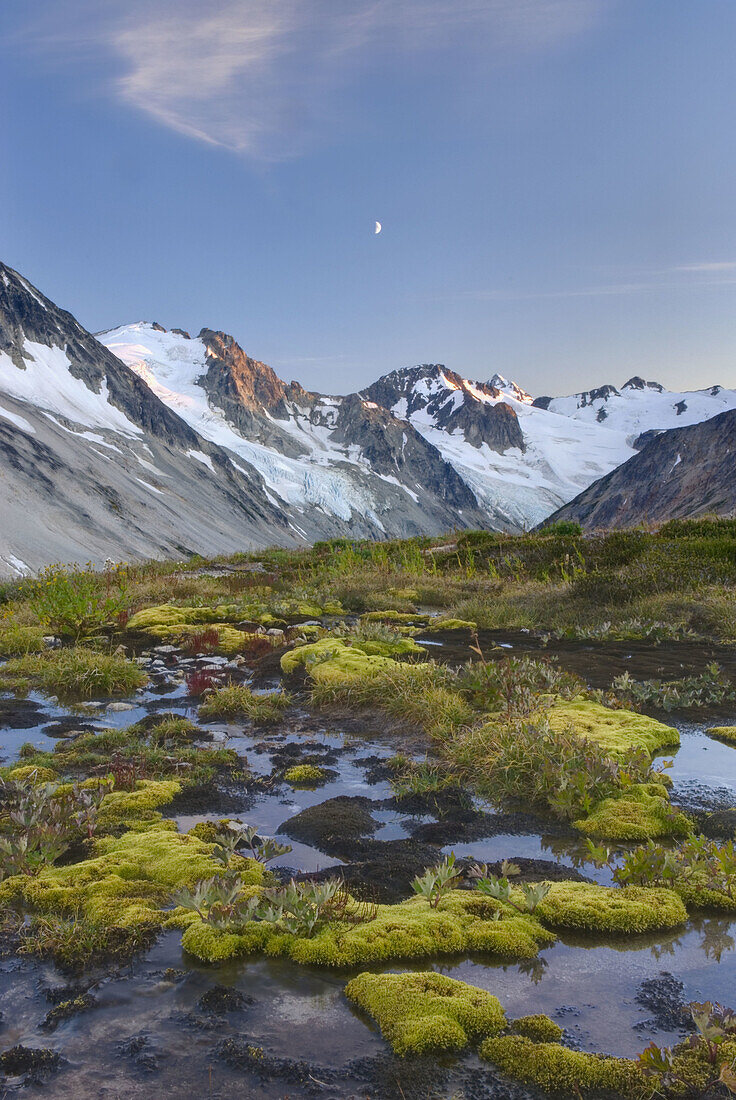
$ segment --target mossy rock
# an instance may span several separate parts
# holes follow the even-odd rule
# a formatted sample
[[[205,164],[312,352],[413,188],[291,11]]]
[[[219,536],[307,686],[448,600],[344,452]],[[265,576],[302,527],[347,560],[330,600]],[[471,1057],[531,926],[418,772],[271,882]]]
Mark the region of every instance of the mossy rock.
[[[204,627],[188,625],[159,626],[146,632],[163,642],[171,644],[185,645],[204,629],[216,631],[218,636],[218,643],[212,650],[227,656],[232,656],[240,652],[255,638],[263,638],[263,635],[259,635],[242,631],[226,623],[212,622]]]
[[[673,887],[686,906],[689,912],[720,912],[728,914],[736,914],[736,896],[730,897],[724,893],[713,889],[704,884],[682,883],[676,882]]]
[[[200,920],[193,921],[185,931],[182,942],[184,948],[202,961],[213,962],[263,951],[272,956],[285,956],[304,965],[347,967],[400,959],[424,959],[445,957],[467,952],[478,952],[510,960],[535,958],[540,947],[554,942],[555,937],[534,918],[493,900],[471,895],[464,891],[453,891],[433,910],[424,898],[415,897],[395,905],[378,905],[375,919],[356,925],[346,921],[328,923],[311,938],[296,937],[264,922],[249,922],[240,933],[222,933]]]
[[[736,726],[719,726],[707,728],[705,732],[709,736],[719,740],[724,741],[736,746]]]
[[[0,903],[19,899],[40,912],[61,915],[78,915],[107,926],[129,926],[161,924],[167,915],[161,910],[176,890],[221,873],[222,868],[212,857],[212,846],[192,836],[178,833],[174,822],[158,822],[125,833],[120,837],[105,837],[94,840],[94,857],[68,866],[44,868],[37,877],[15,875],[0,884]],[[254,861],[236,857],[236,864],[244,882],[258,884],[263,882],[263,868]]]
[[[488,1038],[480,1046],[480,1057],[496,1065],[508,1076],[527,1084],[534,1084],[546,1091],[569,1097],[604,1091],[623,1097],[633,1095],[644,1086],[645,1080],[639,1068],[632,1060],[574,1051],[555,1043],[546,1042],[538,1043],[524,1036],[507,1035]]]
[[[376,1020],[384,1037],[398,1055],[429,1053],[460,1050],[485,1037],[498,1034],[506,1025],[505,1014],[498,999],[491,993],[437,973],[431,971],[400,974],[360,974],[345,987],[346,996]]]
[[[296,787],[306,787],[313,788],[324,784],[328,778],[326,771],[322,768],[315,765],[307,764],[302,764],[293,766],[285,771],[284,776],[285,781]]]
[[[208,624],[216,622],[219,617],[217,608],[207,608],[181,607],[165,604],[146,608],[137,612],[128,620],[127,629],[150,632],[155,635],[159,627],[172,627],[196,624]]]
[[[643,750],[652,756],[665,749],[678,747],[681,741],[677,730],[651,718],[628,710],[613,710],[594,702],[578,700],[568,702],[558,702],[547,713],[550,726],[554,732],[571,726],[577,735],[595,743],[613,757],[624,760],[637,750]]]
[[[629,786],[620,796],[612,796],[598,802],[589,815],[574,822],[575,827],[586,835],[596,838],[623,841],[642,841],[655,838],[685,836],[691,831],[692,825],[686,815],[673,809],[669,803],[666,788],[659,783]]]
[[[549,893],[537,906],[535,914],[544,925],[556,930],[571,930],[588,933],[606,933],[630,935],[678,927],[687,921],[687,912],[681,898],[671,889],[633,886],[618,888],[578,882],[551,883]]]
[[[286,674],[293,673],[298,667],[305,667],[314,681],[321,684],[347,684],[368,679],[385,670],[392,668],[395,662],[389,657],[365,654],[358,646],[347,646],[341,639],[324,638],[314,643],[298,647],[281,657],[281,670]]]
[[[133,791],[113,790],[103,798],[99,813],[100,823],[106,825],[127,820],[150,818],[158,808],[171,802],[181,791],[181,784],[175,780],[138,780]]]
[[[523,1036],[536,1042],[560,1042],[564,1033],[564,1029],[547,1015],[542,1013],[523,1016],[511,1021],[510,1028],[515,1034]]]
[[[34,786],[58,781],[59,777],[58,772],[49,767],[29,765],[22,765],[13,768],[5,773],[7,778],[15,782],[29,782]]]
[[[364,621],[383,621],[396,624],[426,626],[429,620],[428,616],[414,613],[410,613],[393,610],[377,610],[365,612],[361,617]]]
[[[454,618],[436,618],[430,620],[426,628],[429,633],[440,632],[459,631],[464,630],[474,632],[477,630],[477,623],[473,621],[465,620]]]

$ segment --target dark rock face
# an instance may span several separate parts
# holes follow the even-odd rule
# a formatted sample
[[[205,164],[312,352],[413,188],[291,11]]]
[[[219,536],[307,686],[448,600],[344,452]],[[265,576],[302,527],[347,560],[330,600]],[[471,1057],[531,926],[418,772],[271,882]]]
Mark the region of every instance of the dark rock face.
[[[575,520],[587,529],[629,527],[645,521],[657,522],[672,518],[694,517],[710,513],[729,515],[736,513],[736,410],[730,410],[693,426],[663,431],[650,440],[637,455],[592,485],[572,501],[557,511],[547,522]]]
[[[511,448],[525,449],[524,439],[515,410],[500,399],[501,391],[486,383],[472,383],[440,364],[433,364],[395,371],[383,377],[363,392],[363,396],[375,404],[394,410],[406,420],[419,411],[431,417],[436,426],[449,432],[460,430],[471,445],[479,447],[484,443],[494,451],[503,452]],[[487,398],[496,403],[485,402],[482,398]]]

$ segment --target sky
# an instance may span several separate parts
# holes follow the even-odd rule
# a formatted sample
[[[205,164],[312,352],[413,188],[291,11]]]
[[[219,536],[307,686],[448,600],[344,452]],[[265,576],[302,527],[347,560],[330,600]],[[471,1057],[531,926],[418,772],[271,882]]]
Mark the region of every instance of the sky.
[[[351,392],[394,368],[436,361],[483,381],[498,371],[537,394],[564,394],[641,374],[676,389],[736,384],[736,2],[732,0],[206,0],[25,0],[0,10],[0,256],[93,331],[145,319],[197,333],[202,326],[231,332],[249,355],[270,363],[282,377],[324,392]]]

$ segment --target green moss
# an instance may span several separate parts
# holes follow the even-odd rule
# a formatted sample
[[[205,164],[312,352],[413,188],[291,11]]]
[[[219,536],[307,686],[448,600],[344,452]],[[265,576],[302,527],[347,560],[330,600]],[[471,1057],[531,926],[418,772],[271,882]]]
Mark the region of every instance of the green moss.
[[[229,830],[230,819],[226,818],[215,821],[207,821],[199,822],[188,831],[190,835],[211,844],[217,843],[221,834],[225,833]]]
[[[106,825],[116,822],[134,819],[150,819],[158,807],[169,803],[182,791],[180,782],[173,780],[138,780],[133,791],[114,790],[103,798],[99,813],[100,823]]]
[[[429,632],[452,631],[467,630],[473,632],[477,630],[477,623],[473,621],[454,618],[436,618],[430,619],[426,629]]]
[[[418,614],[401,612],[394,610],[377,610],[364,613],[361,618],[367,621],[384,621],[394,623],[399,623],[409,625],[418,625],[423,626],[427,624],[428,620],[428,616]]]
[[[600,933],[633,934],[677,927],[687,921],[687,912],[680,898],[672,889],[631,886],[616,888],[577,882],[551,883],[549,893],[537,906],[535,914],[542,923],[552,928]]]
[[[482,1038],[500,1033],[507,1023],[499,1000],[488,992],[437,973],[430,971],[400,974],[360,974],[345,987],[346,996],[376,1020],[384,1037],[399,1055],[459,1050]]]
[[[495,1064],[507,1075],[528,1084],[535,1084],[548,1092],[562,1094],[569,1097],[599,1091],[610,1091],[621,1097],[630,1095],[645,1083],[643,1076],[634,1062],[628,1059],[608,1057],[570,1050],[556,1043],[537,1043],[523,1036],[511,1035],[488,1038],[482,1043],[479,1052],[481,1057]]]
[[[645,784],[627,787],[620,796],[614,796],[601,800],[587,817],[574,822],[575,827],[588,836],[604,839],[624,841],[640,841],[662,837],[675,837],[687,835],[693,827],[686,815],[673,809],[668,802],[666,788],[659,784]]]
[[[217,632],[218,641],[213,650],[228,656],[232,656],[242,651],[255,638],[262,638],[262,635],[241,631],[226,623],[214,622],[205,626],[178,625],[170,626],[159,625],[156,629],[147,631],[159,640],[164,642],[185,645],[204,630],[212,630]]]
[[[51,783],[57,781],[59,777],[57,772],[50,767],[36,766],[30,764],[16,767],[9,770],[6,774],[8,779],[18,782],[29,781],[36,785],[46,783]]]
[[[702,911],[722,912],[729,914],[736,914],[736,897],[730,897],[725,893],[713,889],[704,884],[676,882],[673,887],[685,904],[689,912]]]
[[[266,724],[278,721],[291,703],[291,697],[285,692],[276,692],[256,694],[245,684],[229,684],[217,689],[200,705],[199,714],[201,718],[232,717],[245,716],[256,724]]]
[[[597,703],[578,699],[568,702],[559,702],[546,713],[553,732],[571,726],[576,734],[596,743],[611,756],[624,759],[634,751],[644,750],[651,756],[667,748],[679,747],[680,741],[677,730],[644,715],[623,709],[612,710]]]
[[[554,942],[554,937],[532,916],[520,914],[510,906],[455,890],[444,898],[437,909],[432,909],[425,899],[417,897],[396,905],[378,906],[375,919],[358,925],[342,922],[327,923],[311,940],[294,936],[264,923],[249,923],[241,933],[222,933],[201,921],[194,921],[184,933],[182,943],[186,950],[207,963],[264,950],[269,955],[284,955],[303,965],[332,966],[352,966],[398,959],[423,959],[446,956],[470,951],[483,953],[509,960],[535,958],[540,946]],[[492,919],[497,912],[501,919]]]
[[[564,1033],[563,1028],[548,1016],[542,1013],[523,1016],[513,1020],[510,1025],[512,1031],[516,1034],[523,1036],[536,1042],[560,1042]]]
[[[392,667],[394,663],[389,657],[366,654],[358,644],[349,646],[340,639],[326,637],[308,645],[300,646],[281,657],[281,669],[286,674],[294,673],[299,667],[307,668],[312,679],[316,682],[322,684],[334,683],[347,684],[367,679],[385,669]]]
[[[710,736],[719,740],[726,741],[732,744],[736,745],[736,726],[719,726],[707,728],[705,732]]]
[[[296,765],[286,770],[284,774],[284,779],[293,786],[299,786],[312,787],[323,784],[328,778],[325,770],[317,766],[308,764]]]
[[[127,629],[144,631],[156,634],[158,627],[172,627],[195,624],[209,624],[217,621],[219,617],[217,609],[204,607],[180,607],[166,604],[149,607],[137,612],[128,620]]]
[[[162,908],[175,890],[220,873],[223,868],[211,857],[212,847],[192,836],[179,834],[173,822],[157,822],[147,827],[128,831],[120,837],[105,837],[95,840],[93,858],[67,866],[45,868],[37,877],[13,876],[0,884],[0,901],[20,900],[41,913],[78,915],[101,926],[130,926],[160,924],[165,918]],[[259,885],[263,880],[263,869],[257,862],[235,858],[244,881]]]

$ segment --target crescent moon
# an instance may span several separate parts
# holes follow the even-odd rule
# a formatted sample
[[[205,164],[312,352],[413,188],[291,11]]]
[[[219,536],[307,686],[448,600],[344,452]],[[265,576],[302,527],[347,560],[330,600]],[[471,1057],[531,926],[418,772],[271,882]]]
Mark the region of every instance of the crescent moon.
[[[382,228],[381,222],[377,221],[376,220],[375,225],[374,234],[377,235],[381,232]]]

